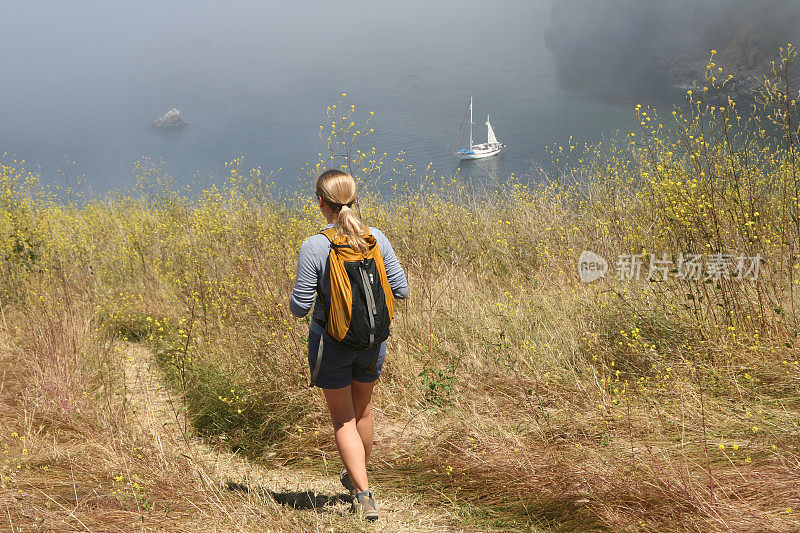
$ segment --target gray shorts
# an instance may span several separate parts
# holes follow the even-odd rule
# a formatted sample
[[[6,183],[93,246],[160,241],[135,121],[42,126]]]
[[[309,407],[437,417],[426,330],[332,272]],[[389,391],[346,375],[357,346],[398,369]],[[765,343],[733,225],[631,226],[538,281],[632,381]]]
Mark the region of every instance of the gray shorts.
[[[346,347],[325,334],[321,364],[314,385],[327,389],[334,389],[346,387],[353,381],[368,383],[376,381],[380,376],[386,352],[386,342],[366,350],[353,350]],[[308,359],[311,375],[313,374],[316,363],[321,335],[309,331],[308,348]]]

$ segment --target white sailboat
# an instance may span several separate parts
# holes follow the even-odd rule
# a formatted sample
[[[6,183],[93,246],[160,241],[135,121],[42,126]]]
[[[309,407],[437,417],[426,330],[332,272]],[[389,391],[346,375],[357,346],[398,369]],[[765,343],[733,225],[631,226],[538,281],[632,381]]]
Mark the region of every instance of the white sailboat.
[[[473,135],[473,104],[471,96],[469,108],[469,143],[468,148],[463,148],[453,153],[461,159],[476,159],[488,157],[498,154],[504,146],[502,143],[498,142],[490,123],[488,114],[486,123],[487,129],[487,143],[474,144]],[[461,145],[463,136],[465,132],[464,123],[463,118],[459,133],[454,149]]]

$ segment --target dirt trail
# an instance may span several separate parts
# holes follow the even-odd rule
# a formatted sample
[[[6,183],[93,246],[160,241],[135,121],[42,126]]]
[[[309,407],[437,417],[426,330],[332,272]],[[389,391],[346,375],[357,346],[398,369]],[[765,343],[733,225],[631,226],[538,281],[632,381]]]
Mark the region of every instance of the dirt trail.
[[[378,494],[381,517],[375,525],[364,523],[350,510],[349,498],[339,483],[336,474],[323,478],[316,473],[290,468],[267,468],[235,454],[216,450],[196,437],[184,437],[182,429],[183,418],[180,409],[180,400],[169,393],[164,386],[161,373],[150,350],[138,345],[129,345],[125,352],[125,381],[130,410],[135,416],[134,423],[139,424],[144,435],[150,436],[164,462],[178,450],[191,458],[199,476],[210,487],[228,487],[254,495],[249,504],[281,508],[282,513],[305,513],[300,519],[315,531],[334,531],[358,529],[388,531],[453,531],[454,517],[441,510],[428,508],[413,497],[382,489]],[[289,524],[275,523],[278,530],[288,530]]]

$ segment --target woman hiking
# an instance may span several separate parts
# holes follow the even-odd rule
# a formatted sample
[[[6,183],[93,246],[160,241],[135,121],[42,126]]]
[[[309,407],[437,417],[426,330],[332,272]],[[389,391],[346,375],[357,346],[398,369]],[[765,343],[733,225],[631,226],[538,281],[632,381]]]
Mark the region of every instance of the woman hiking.
[[[309,328],[308,357],[312,384],[322,389],[334,427],[336,443],[344,465],[340,473],[340,481],[353,497],[353,503],[367,520],[378,520],[378,510],[368,481],[366,467],[373,445],[373,418],[370,404],[373,387],[381,372],[386,350],[386,337],[395,299],[405,299],[408,293],[406,276],[388,240],[379,229],[362,224],[352,207],[357,198],[355,182],[351,175],[332,168],[320,174],[316,182],[316,194],[320,210],[328,223],[321,233],[307,238],[300,248],[296,278],[290,301],[291,312],[298,317],[306,316],[313,304],[314,308]],[[342,285],[353,292],[350,300],[340,297]],[[343,312],[342,300],[350,303],[352,309]],[[332,297],[332,284],[336,295]]]

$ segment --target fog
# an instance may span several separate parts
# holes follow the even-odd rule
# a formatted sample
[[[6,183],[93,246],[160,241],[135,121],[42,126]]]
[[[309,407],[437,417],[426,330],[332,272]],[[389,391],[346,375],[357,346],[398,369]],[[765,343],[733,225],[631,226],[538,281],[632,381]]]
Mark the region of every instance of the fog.
[[[148,2],[3,2],[0,6],[4,29],[0,34],[0,69],[4,81],[0,86],[0,153],[8,152],[41,167],[43,176],[52,177],[63,162],[77,162],[71,173],[84,173],[97,191],[131,182],[131,164],[143,154],[163,159],[180,181],[220,173],[225,161],[244,154],[247,164],[292,173],[325,148],[316,136],[327,106],[336,102],[340,92],[349,92],[348,102],[377,113],[385,150],[408,148],[418,136],[419,122],[443,107],[429,98],[433,94],[451,99],[453,108],[444,110],[442,147],[449,145],[469,94],[505,76],[518,77],[507,65],[550,65],[550,54],[542,42],[549,21],[550,1],[449,1],[432,3],[416,0],[393,3],[365,1],[291,3],[254,1],[230,2],[206,1]],[[176,133],[148,129],[151,121],[175,105],[191,125]],[[419,156],[433,160],[443,150],[437,149]],[[443,94],[442,87],[455,87],[452,95]]]
[[[562,0],[440,1],[373,2],[368,0],[311,3],[190,1],[146,2],[3,2],[0,6],[0,74],[0,150],[25,159],[47,179],[56,180],[59,166],[72,176],[85,174],[95,191],[130,184],[132,164],[144,154],[163,161],[179,182],[218,180],[225,161],[244,155],[246,166],[282,170],[277,180],[292,187],[299,168],[325,149],[317,134],[326,110],[344,91],[363,117],[375,110],[375,136],[364,144],[392,154],[405,148],[408,162],[423,168],[429,162],[444,173],[504,174],[528,172],[544,154],[544,145],[571,136],[592,140],[633,123],[628,102],[647,98],[672,104],[672,85],[696,76],[712,46],[720,51],[719,62],[747,75],[757,71],[779,44],[800,34],[800,0]],[[510,148],[484,166],[460,167],[449,152],[468,97],[475,96],[476,117],[490,114],[499,139]],[[151,121],[175,105],[190,124],[181,131],[150,130]]]
[[[735,75],[745,76],[765,73],[781,45],[796,41],[800,33],[800,0],[560,0],[553,5],[552,25],[547,32],[546,40],[555,57],[559,78],[566,83],[594,85],[597,90],[616,91],[631,84],[641,87],[671,81],[687,81],[702,75],[711,49],[720,52],[715,60]]]

